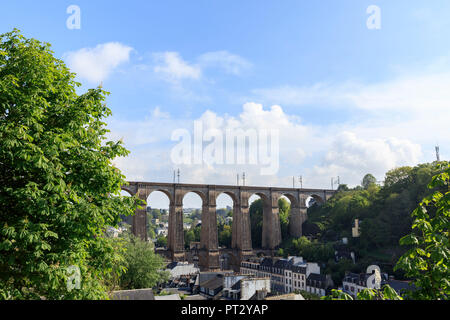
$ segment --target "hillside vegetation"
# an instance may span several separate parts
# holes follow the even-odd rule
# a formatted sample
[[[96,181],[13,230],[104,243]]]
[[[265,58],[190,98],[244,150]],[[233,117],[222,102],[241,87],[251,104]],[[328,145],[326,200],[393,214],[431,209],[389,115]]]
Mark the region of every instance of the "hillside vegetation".
[[[371,263],[377,263],[387,272],[393,272],[392,268],[400,256],[407,250],[399,246],[399,240],[410,232],[413,219],[410,214],[418,205],[423,198],[435,191],[427,188],[433,176],[439,174],[450,163],[446,162],[434,162],[432,163],[420,164],[414,167],[402,167],[394,169],[386,173],[384,183],[382,187],[372,181],[370,173],[365,176],[361,185],[351,189],[344,185],[340,186],[337,193],[326,203],[322,206],[314,206],[308,209],[308,219],[304,225],[304,234],[316,240],[322,244],[338,243],[345,237],[349,239],[347,250],[355,252],[359,268],[353,268],[364,270],[365,266]],[[360,237],[352,238],[352,227],[356,218],[360,220]],[[401,273],[395,275],[402,277]]]

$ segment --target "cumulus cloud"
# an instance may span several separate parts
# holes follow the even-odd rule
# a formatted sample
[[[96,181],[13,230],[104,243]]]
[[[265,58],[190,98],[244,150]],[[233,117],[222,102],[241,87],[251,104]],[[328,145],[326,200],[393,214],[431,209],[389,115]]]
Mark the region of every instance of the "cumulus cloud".
[[[70,69],[74,72],[81,78],[93,83],[98,83],[107,79],[110,74],[121,64],[129,61],[130,53],[134,49],[118,42],[108,42],[110,43],[100,44],[93,48],[85,48],[75,51],[66,53],[64,57]]]
[[[162,75],[163,78],[171,82],[176,82],[183,79],[199,79],[201,76],[201,68],[198,66],[190,64],[183,60],[179,53],[175,52],[165,52],[163,53],[155,53],[154,56],[157,64],[154,68],[154,72]]]
[[[319,175],[333,177],[340,175],[341,177],[345,176],[345,183],[356,184],[366,173],[371,173],[380,180],[384,179],[384,174],[388,171],[399,166],[414,165],[418,163],[422,153],[420,145],[413,143],[406,139],[400,139],[392,137],[385,139],[364,139],[360,138],[353,132],[346,131],[337,135],[332,143],[329,151],[325,154],[322,165],[314,166],[314,172]]]
[[[185,178],[192,182],[204,183],[208,181],[216,183],[233,184],[237,173],[245,171],[248,175],[248,183],[264,185],[276,184],[280,182],[278,172],[267,176],[261,176],[261,169],[269,167],[270,161],[275,160],[281,164],[288,163],[299,165],[318,148],[322,145],[322,138],[315,135],[316,130],[303,125],[298,117],[288,115],[277,105],[265,109],[261,104],[251,102],[243,105],[242,112],[237,116],[232,116],[225,114],[220,114],[207,110],[198,119],[163,119],[157,114],[161,112],[157,107],[151,118],[139,121],[129,122],[117,120],[110,121],[110,128],[114,138],[123,138],[126,145],[132,148],[131,158],[143,156],[141,162],[146,162],[146,153],[153,153],[155,149],[162,150],[165,155],[169,155],[177,143],[171,140],[172,133],[179,128],[186,130],[194,142],[194,132],[193,127],[194,121],[202,124],[204,136],[209,131],[216,130],[226,143],[226,133],[240,131],[246,133],[250,130],[256,134],[256,147],[260,149],[262,144],[266,144],[267,150],[267,157],[262,158],[259,149],[256,163],[251,163],[247,152],[244,163],[238,163],[236,154],[250,151],[250,145],[235,145],[233,162],[227,163],[225,153],[223,159],[223,163],[210,163],[206,160],[205,151],[210,142],[205,139],[203,145],[204,157],[202,163],[176,164],[171,159],[163,162],[166,172],[170,172],[175,167],[183,168]],[[126,175],[136,176],[136,170],[139,166],[134,164],[133,160],[120,162],[120,167]],[[270,130],[278,131],[278,135],[268,140],[262,139],[259,134],[264,131],[270,135]],[[276,158],[272,158],[272,150],[276,150]],[[277,148],[271,149],[275,143]],[[148,168],[156,169],[149,165]]]

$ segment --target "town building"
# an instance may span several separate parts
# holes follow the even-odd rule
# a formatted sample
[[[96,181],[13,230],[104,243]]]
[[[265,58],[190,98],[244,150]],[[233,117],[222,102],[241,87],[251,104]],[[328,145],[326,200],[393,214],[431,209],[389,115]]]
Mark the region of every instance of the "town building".
[[[243,274],[253,275],[253,276],[270,278],[272,292],[281,294],[297,292],[301,290],[317,294],[322,296],[326,294],[333,285],[331,278],[320,274],[320,266],[316,263],[305,262],[301,257],[289,257],[286,259],[265,257],[257,259],[254,258],[246,260],[241,263],[240,272]]]
[[[267,296],[271,291],[270,278],[260,278],[252,276],[238,274],[240,275],[225,275],[224,277],[223,292],[222,296],[224,299],[239,300],[260,300]]]
[[[359,219],[355,219],[354,222],[352,229],[352,237],[356,238],[359,237],[360,237],[361,233],[360,232],[360,223]]]
[[[194,264],[190,264],[187,262],[170,262],[166,267],[166,272],[167,270],[170,274],[170,278],[171,280],[176,279],[181,277],[192,276],[197,274],[200,272],[199,268],[195,267]]]
[[[309,274],[309,275],[306,280],[306,292],[318,295],[319,296],[324,296],[329,294],[330,290],[333,286],[333,282],[330,275],[326,275],[314,273]]]
[[[344,278],[342,284],[342,288],[340,288],[342,291],[350,295],[354,298],[356,298],[358,293],[368,288],[367,281],[372,274],[363,273],[359,274],[353,273],[347,273]],[[414,287],[410,284],[412,282],[395,280],[392,276],[390,277],[385,273],[381,273],[381,278],[380,289],[385,285],[389,285],[400,295],[404,294],[404,290],[414,290]]]
[[[297,293],[288,293],[290,294],[286,294],[274,296],[267,297],[263,300],[305,300],[305,299],[301,294]]]

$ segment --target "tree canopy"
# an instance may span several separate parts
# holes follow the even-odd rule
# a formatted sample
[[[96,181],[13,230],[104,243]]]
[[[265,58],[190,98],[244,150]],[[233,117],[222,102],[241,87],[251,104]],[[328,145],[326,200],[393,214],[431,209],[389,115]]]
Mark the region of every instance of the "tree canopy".
[[[107,297],[104,282],[115,271],[115,263],[119,257],[112,244],[103,236],[107,226],[116,226],[120,220],[120,215],[131,215],[138,205],[137,198],[120,196],[121,186],[125,184],[124,176],[111,164],[114,158],[127,155],[128,151],[118,142],[106,141],[107,128],[102,120],[112,113],[104,103],[108,93],[100,88],[92,89],[80,95],[75,90],[81,85],[74,81],[75,74],[71,73],[62,61],[54,57],[49,44],[26,38],[18,30],[0,35],[0,268],[0,297],[8,299],[97,299]],[[81,279],[80,290],[68,290],[69,270],[71,266],[79,268]]]

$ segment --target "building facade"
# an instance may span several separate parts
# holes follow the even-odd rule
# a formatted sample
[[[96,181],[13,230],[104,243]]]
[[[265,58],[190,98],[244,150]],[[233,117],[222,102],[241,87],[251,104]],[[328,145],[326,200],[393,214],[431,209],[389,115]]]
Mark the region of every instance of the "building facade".
[[[289,257],[285,259],[280,258],[276,259],[266,257],[258,259],[250,259],[241,262],[240,273],[261,277],[265,277],[270,279],[272,293],[283,294],[297,292],[302,290],[323,296],[327,293],[327,289],[331,288],[333,285],[331,278],[320,274],[320,266],[316,263],[305,262],[301,257]]]

